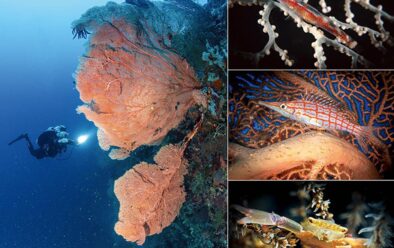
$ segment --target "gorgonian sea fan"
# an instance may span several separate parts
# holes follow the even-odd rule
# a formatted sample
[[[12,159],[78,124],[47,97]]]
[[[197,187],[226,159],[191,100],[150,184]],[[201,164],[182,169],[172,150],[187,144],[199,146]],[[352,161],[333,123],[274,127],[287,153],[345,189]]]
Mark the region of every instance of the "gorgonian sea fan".
[[[187,172],[188,161],[184,157],[184,153],[190,141],[199,130],[203,120],[203,115],[200,120],[195,126],[193,130],[185,137],[182,143],[175,145],[170,144],[162,147],[154,158],[155,164],[150,164],[143,162],[135,166],[129,170],[121,177],[116,180],[114,186],[114,192],[120,203],[119,218],[114,228],[117,234],[121,235],[127,240],[142,245],[145,241],[146,237],[152,235],[157,234],[172,223],[178,214],[182,205],[185,201],[186,195],[183,184],[184,176]]]
[[[359,125],[366,126],[374,126],[376,136],[385,146],[384,150],[370,144],[367,153],[360,148],[356,137],[348,133],[333,131],[335,135],[344,139],[358,148],[372,161],[381,172],[388,170],[393,152],[394,132],[393,126],[394,112],[392,108],[394,101],[394,87],[392,83],[394,75],[389,72],[326,72],[300,71],[298,76],[307,80],[307,84],[300,84],[298,80],[290,80],[297,75],[286,73],[266,73],[258,75],[254,73],[239,73],[232,75],[230,80],[232,87],[229,104],[229,116],[230,138],[234,141],[248,147],[259,148],[267,146],[313,130],[319,130],[315,127],[308,126],[276,114],[257,103],[261,100],[270,102],[285,101],[301,98],[312,91],[305,90],[309,85],[329,95],[331,99],[344,105],[349,113],[349,117],[354,118]]]
[[[205,48],[205,41],[193,41],[194,37],[203,34],[200,28],[211,22],[212,13],[191,1],[183,3],[164,1],[151,2],[142,0],[119,4],[111,2],[102,7],[91,8],[72,24],[74,38],[89,38],[88,50],[81,60],[76,77],[76,85],[84,104],[77,109],[98,127],[98,139],[100,147],[105,150],[111,150],[109,156],[114,159],[123,159],[129,156],[131,151],[144,144],[149,145],[159,143],[170,130],[178,125],[184,118],[187,112],[193,105],[200,104],[207,107],[207,96],[200,91],[201,86],[189,62],[198,70],[207,62],[200,58]],[[134,166],[115,181],[114,192],[120,204],[118,219],[114,228],[116,233],[128,240],[143,245],[147,236],[159,233],[173,222],[185,200],[186,193],[183,184],[184,176],[187,171],[187,163],[184,152],[188,143],[201,127],[203,117],[182,143],[177,145],[168,144],[162,147],[154,158],[154,163],[142,162]],[[215,29],[209,26],[208,30]]]
[[[155,164],[149,164],[144,162],[137,165],[128,171],[121,177],[115,181],[114,188],[114,192],[120,203],[119,219],[115,226],[116,233],[123,236],[127,240],[141,245],[145,242],[146,236],[157,234],[172,223],[178,214],[181,207],[185,200],[186,195],[183,184],[184,174],[186,174],[187,161],[183,157],[183,148],[178,145],[168,145],[161,148],[155,158]]]
[[[161,37],[148,22],[138,18],[138,13],[133,13],[133,7],[111,3],[106,6],[108,14],[98,17],[93,15],[96,21],[91,21],[91,35],[87,52],[81,60],[76,77],[77,88],[80,93],[80,98],[85,104],[77,108],[78,112],[82,113],[98,127],[98,140],[102,149],[108,150],[113,146],[109,156],[114,159],[123,159],[129,156],[129,152],[142,145],[150,145],[160,142],[171,129],[176,127],[183,119],[189,108],[196,104],[206,105],[206,98],[200,91],[201,86],[188,62],[175,53],[167,49]],[[120,12],[124,7],[131,12],[123,17],[113,14]],[[130,18],[135,14],[135,18]]]

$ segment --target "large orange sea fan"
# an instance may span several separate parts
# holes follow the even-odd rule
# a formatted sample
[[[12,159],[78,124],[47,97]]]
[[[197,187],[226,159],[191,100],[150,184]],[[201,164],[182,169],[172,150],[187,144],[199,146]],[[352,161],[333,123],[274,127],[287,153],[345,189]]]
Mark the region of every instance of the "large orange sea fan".
[[[113,146],[109,156],[114,159],[123,159],[129,156],[129,152],[142,145],[148,145],[160,142],[172,128],[176,127],[183,119],[189,108],[196,104],[206,105],[206,99],[200,90],[201,86],[193,70],[185,60],[167,48],[146,23],[140,23],[142,27],[120,20],[114,21],[105,21],[91,37],[87,54],[82,59],[76,76],[77,88],[80,93],[80,98],[85,104],[78,107],[78,111],[85,114],[86,118],[94,122],[98,129],[98,137],[101,148],[108,151]]]

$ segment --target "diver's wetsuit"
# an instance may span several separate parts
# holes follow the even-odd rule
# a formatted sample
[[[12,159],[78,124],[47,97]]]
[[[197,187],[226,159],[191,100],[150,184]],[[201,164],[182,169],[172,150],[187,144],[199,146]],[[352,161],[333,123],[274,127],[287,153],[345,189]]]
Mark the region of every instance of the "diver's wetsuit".
[[[40,148],[36,149],[35,149],[28,136],[26,134],[26,139],[28,143],[28,146],[30,153],[38,159],[40,159],[46,157],[54,157],[59,153],[61,152],[61,148],[62,144],[59,144],[57,141],[58,139],[55,131],[44,131],[38,138],[37,142]],[[64,144],[65,148],[66,150],[66,147]]]
[[[26,133],[25,138],[28,144],[28,148],[31,154],[38,159],[41,159],[47,156],[44,155],[46,155],[44,150],[40,148],[36,149],[34,149],[34,147],[27,134]]]
[[[69,144],[73,144],[75,143],[71,140],[70,140],[66,143],[59,143],[58,141],[59,139],[57,135],[57,132],[53,130],[48,130],[44,132],[38,137],[38,138],[37,142],[39,146],[39,148],[35,149],[34,146],[26,133],[20,136],[16,139],[10,142],[9,145],[10,145],[21,139],[25,139],[27,142],[29,151],[32,155],[38,159],[41,159],[47,157],[54,157],[58,154],[66,151],[67,149],[67,145]]]

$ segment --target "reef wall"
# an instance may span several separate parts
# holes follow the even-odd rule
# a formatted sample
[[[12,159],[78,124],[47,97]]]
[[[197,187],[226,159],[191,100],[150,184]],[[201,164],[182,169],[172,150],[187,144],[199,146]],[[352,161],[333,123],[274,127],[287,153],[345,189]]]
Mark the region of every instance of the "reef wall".
[[[77,89],[84,104],[78,108],[78,112],[83,114],[98,127],[97,135],[100,147],[106,151],[110,151],[109,156],[113,159],[124,159],[130,156],[131,152],[142,145],[158,145],[162,146],[154,158],[155,163],[138,163],[115,181],[114,192],[120,203],[118,221],[115,226],[115,232],[127,240],[143,245],[147,236],[160,233],[174,221],[187,197],[186,190],[201,182],[184,183],[184,176],[187,171],[187,163],[192,174],[197,171],[206,173],[203,178],[211,181],[203,185],[202,190],[189,197],[192,201],[201,194],[208,195],[201,204],[189,203],[174,228],[174,236],[171,244],[180,240],[189,248],[201,243],[222,247],[226,246],[222,233],[225,233],[225,210],[223,206],[226,196],[225,183],[221,183],[218,189],[213,187],[213,178],[220,182],[226,179],[223,147],[207,145],[205,143],[219,143],[218,138],[225,139],[226,77],[226,2],[212,0],[203,6],[190,1],[156,1],[135,0],[120,4],[110,2],[104,6],[91,8],[72,24],[74,38],[89,38],[86,53],[81,59],[75,78]],[[178,143],[179,136],[188,134],[188,130],[202,115],[206,117],[200,132],[207,140],[194,144],[189,144],[194,153],[185,152],[186,145],[201,126],[201,121],[183,145],[173,145],[168,143]],[[206,217],[192,222],[189,214],[189,210],[204,212]],[[196,154],[188,163],[185,155]],[[202,233],[208,230],[213,230],[203,238]],[[210,161],[204,164],[196,158]],[[222,199],[211,205],[214,199]],[[177,135],[167,135],[171,131]],[[141,158],[144,162],[150,158]],[[216,204],[222,208],[215,208]]]

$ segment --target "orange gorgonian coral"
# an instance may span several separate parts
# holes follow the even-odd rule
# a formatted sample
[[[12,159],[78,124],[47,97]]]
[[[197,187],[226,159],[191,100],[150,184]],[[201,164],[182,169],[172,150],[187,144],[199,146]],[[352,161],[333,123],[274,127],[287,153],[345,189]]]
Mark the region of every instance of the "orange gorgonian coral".
[[[252,73],[244,74],[238,73],[232,81],[234,89],[229,104],[230,137],[234,141],[250,148],[262,148],[314,130],[325,131],[313,126],[303,124],[284,117],[259,105],[257,101],[286,101],[310,95],[317,91],[343,106],[348,117],[362,126],[373,126],[375,137],[382,143],[381,147],[370,142],[368,151],[362,151],[366,156],[376,167],[380,173],[390,172],[391,160],[393,149],[392,143],[394,139],[392,125],[394,93],[393,80],[393,74],[389,72],[325,72],[301,71],[296,74],[282,72],[272,73],[265,73],[258,76]],[[348,133],[335,130],[331,130],[330,132],[359,148],[359,144],[355,136]]]
[[[110,152],[109,156],[114,159],[123,159],[128,157],[133,150],[140,146],[157,144],[187,116],[186,121],[177,128],[178,132],[188,125],[189,121],[197,117],[204,109],[192,109],[188,115],[188,110],[195,105],[206,107],[209,95],[209,113],[213,119],[206,134],[218,126],[215,122],[224,116],[222,100],[224,95],[218,95],[207,87],[213,80],[220,80],[225,77],[221,62],[225,61],[225,52],[217,52],[212,57],[209,44],[218,44],[220,37],[220,45],[225,45],[225,37],[218,36],[218,31],[211,23],[211,15],[215,15],[209,6],[204,7],[192,2],[167,2],[132,1],[128,4],[109,2],[104,6],[91,8],[72,24],[74,37],[83,38],[89,37],[88,50],[82,59],[76,77],[76,83],[81,99],[85,104],[77,109],[98,127],[97,135],[99,144],[102,149]],[[148,236],[160,233],[173,222],[185,201],[186,193],[183,185],[184,177],[187,171],[187,160],[184,155],[187,144],[201,125],[202,119],[181,145],[163,145],[151,164],[143,162],[133,167],[115,181],[114,192],[120,203],[118,221],[114,228],[116,233],[128,241],[135,242],[142,245]],[[191,162],[191,172],[198,170],[202,160]],[[182,225],[185,232],[189,231],[189,224],[185,222],[183,216]],[[204,86],[203,90],[191,65],[197,71]],[[225,14],[225,4],[220,3],[219,7]],[[208,151],[203,156],[213,157],[212,152]],[[211,233],[221,241],[220,234]],[[214,43],[209,43],[211,36],[215,38]],[[208,145],[199,144],[195,146],[204,148]],[[207,235],[206,242],[214,243]],[[213,211],[203,209],[210,215]],[[204,38],[198,41],[195,37],[201,38],[202,33]],[[214,51],[220,51],[216,45]],[[221,227],[212,226],[215,230]],[[202,218],[202,224],[206,224]]]
[[[183,184],[184,176],[187,172],[187,161],[183,155],[188,143],[193,137],[201,126],[203,118],[199,120],[193,131],[189,133],[185,139],[181,144],[175,145],[170,144],[162,147],[154,158],[155,164],[150,164],[143,162],[135,166],[115,181],[114,190],[116,196],[120,202],[119,219],[115,226],[115,231],[129,241],[136,242],[141,246],[145,241],[146,236],[160,233],[163,229],[171,224],[177,216],[182,205],[185,201],[186,195]]]
[[[123,236],[127,240],[142,245],[145,241],[146,236],[160,233],[163,229],[171,224],[178,214],[181,207],[185,200],[185,193],[183,185],[183,178],[186,173],[186,168],[187,162],[183,157],[183,148],[176,145],[168,145],[163,147],[155,157],[156,164],[148,164],[144,162],[137,165],[128,171],[120,178],[115,181],[114,191],[120,203],[119,219],[115,226],[116,233]]]
[[[80,93],[80,98],[85,104],[77,108],[78,112],[82,113],[98,127],[98,139],[102,150],[108,150],[113,146],[109,156],[114,159],[123,159],[129,156],[129,152],[142,145],[148,145],[160,142],[171,129],[176,127],[183,119],[189,108],[196,104],[206,105],[206,99],[200,90],[201,86],[193,70],[186,61],[176,54],[166,49],[147,23],[142,23],[145,32],[141,32],[142,28],[122,20],[105,21],[90,38],[88,53],[82,59],[76,76],[77,88]]]

